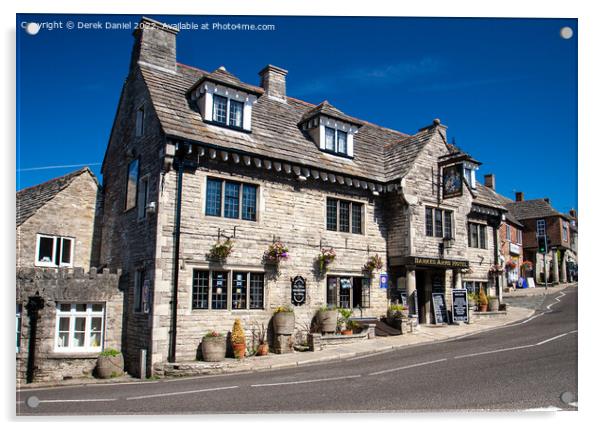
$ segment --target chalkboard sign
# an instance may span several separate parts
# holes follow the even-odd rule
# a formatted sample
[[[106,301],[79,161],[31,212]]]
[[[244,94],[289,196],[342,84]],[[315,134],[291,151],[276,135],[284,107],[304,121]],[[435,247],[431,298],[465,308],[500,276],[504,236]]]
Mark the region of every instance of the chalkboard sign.
[[[455,322],[468,322],[468,306],[467,291],[464,289],[452,289],[452,320]]]
[[[433,307],[435,319],[435,323],[438,324],[448,323],[448,319],[444,293],[433,293],[432,295],[433,303]]]
[[[304,304],[306,300],[306,284],[305,279],[301,276],[297,276],[291,280],[291,303],[296,306],[299,306]]]

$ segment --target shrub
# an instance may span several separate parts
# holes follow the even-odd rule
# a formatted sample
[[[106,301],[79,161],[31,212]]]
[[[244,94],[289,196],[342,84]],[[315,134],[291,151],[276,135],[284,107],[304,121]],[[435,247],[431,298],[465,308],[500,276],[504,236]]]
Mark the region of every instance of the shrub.
[[[488,300],[487,296],[484,291],[484,290],[481,289],[479,292],[479,301],[478,299],[479,305],[486,305],[489,303]]]
[[[121,352],[117,350],[110,348],[101,352],[99,355],[105,357],[115,357],[121,354]]]
[[[231,336],[231,340],[232,344],[244,344],[245,342],[245,335],[244,331],[242,327],[242,323],[238,317],[237,319],[235,319],[233,327]]]
[[[210,331],[203,337],[206,338],[222,338],[223,336],[224,335],[216,331]]]
[[[233,246],[233,242],[229,239],[222,243],[219,241],[214,244],[207,255],[207,257],[211,260],[224,261],[232,252]]]

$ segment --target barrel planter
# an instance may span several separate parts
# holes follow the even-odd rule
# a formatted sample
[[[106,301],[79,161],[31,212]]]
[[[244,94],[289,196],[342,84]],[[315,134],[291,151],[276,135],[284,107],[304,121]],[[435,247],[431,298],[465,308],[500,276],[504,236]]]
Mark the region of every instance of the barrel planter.
[[[318,313],[318,322],[321,328],[321,333],[332,333],[336,332],[337,324],[338,312],[335,308],[335,310],[320,310]]]
[[[203,361],[212,362],[217,362],[225,360],[226,350],[226,339],[222,336],[218,337],[207,337],[203,338],[201,346],[202,352]]]
[[[490,311],[496,312],[499,311],[499,298],[495,297],[490,297],[488,306]]]
[[[98,378],[103,379],[107,379],[118,376],[122,376],[124,373],[124,361],[123,356],[120,352],[118,355],[112,356],[99,356],[97,360],[96,370],[96,374]]]
[[[295,317],[294,312],[277,312],[273,317],[273,324],[274,332],[278,335],[292,335],[294,331],[295,323]]]

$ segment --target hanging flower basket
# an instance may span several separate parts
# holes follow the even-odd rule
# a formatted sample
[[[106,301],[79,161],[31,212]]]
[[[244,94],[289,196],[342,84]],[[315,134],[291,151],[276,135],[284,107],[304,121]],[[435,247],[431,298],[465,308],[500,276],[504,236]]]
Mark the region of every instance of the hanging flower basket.
[[[273,264],[277,265],[282,261],[289,259],[289,252],[288,248],[280,241],[276,241],[270,245],[264,254],[264,262],[267,264]]]
[[[316,259],[321,273],[325,273],[327,271],[328,267],[336,258],[336,253],[333,247],[329,248],[322,248],[320,253]]]
[[[379,271],[383,268],[383,262],[381,258],[377,253],[376,255],[372,256],[369,257],[367,261],[363,267],[363,271],[369,274],[373,274],[374,270]]]
[[[207,255],[207,259],[214,261],[218,261],[222,262],[226,260],[228,256],[230,256],[232,252],[234,243],[229,239],[228,239],[223,243],[219,241],[215,244],[212,247]]]
[[[509,270],[513,270],[517,267],[517,263],[513,260],[508,260],[510,261],[506,262],[505,267]]]
[[[522,269],[525,270],[529,271],[533,269],[533,263],[530,261],[527,260],[523,262],[521,266]]]
[[[498,275],[503,273],[504,270],[502,266],[500,265],[493,265],[489,270],[489,275],[492,276]]]

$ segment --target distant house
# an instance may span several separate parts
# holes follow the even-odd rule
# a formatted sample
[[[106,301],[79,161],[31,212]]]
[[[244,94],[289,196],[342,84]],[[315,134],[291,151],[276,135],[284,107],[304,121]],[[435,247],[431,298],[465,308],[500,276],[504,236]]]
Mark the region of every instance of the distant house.
[[[95,244],[95,221],[97,217],[97,199],[99,188],[96,178],[87,167],[66,175],[20,191],[16,195],[16,337],[17,383],[45,380],[52,380],[89,375],[93,370],[98,353],[107,347],[121,349],[122,294],[118,288],[118,274],[98,273],[93,265]]]

